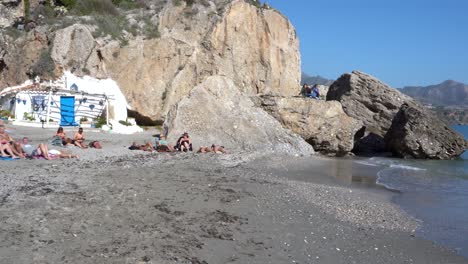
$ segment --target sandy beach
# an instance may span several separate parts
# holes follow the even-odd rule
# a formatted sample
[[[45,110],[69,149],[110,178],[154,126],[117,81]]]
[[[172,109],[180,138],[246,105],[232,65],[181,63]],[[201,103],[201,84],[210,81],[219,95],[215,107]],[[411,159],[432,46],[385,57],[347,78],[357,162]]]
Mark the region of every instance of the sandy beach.
[[[154,130],[135,135],[122,135],[84,130],[88,140],[100,140],[104,146],[102,150],[69,148],[65,150],[80,155],[80,159],[0,161],[2,170],[0,180],[0,263],[468,263],[468,261],[451,251],[414,236],[419,223],[389,201],[394,193],[375,187],[370,187],[372,170],[354,171],[351,181],[347,175],[350,161],[317,157],[294,157],[258,156],[246,153],[232,153],[225,155],[185,153],[174,154],[131,151],[127,149],[132,141],[150,140]],[[18,139],[28,135],[33,144],[47,141],[56,130],[7,126],[12,136]],[[66,130],[70,137],[75,130]],[[341,175],[338,179],[329,175]]]

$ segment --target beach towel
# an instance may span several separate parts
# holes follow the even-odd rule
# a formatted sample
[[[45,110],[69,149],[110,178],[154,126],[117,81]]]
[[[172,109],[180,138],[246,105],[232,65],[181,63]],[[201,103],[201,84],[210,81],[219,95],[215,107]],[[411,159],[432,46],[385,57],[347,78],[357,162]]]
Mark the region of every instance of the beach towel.
[[[0,160],[8,161],[12,160],[16,160],[20,158],[5,157],[0,157]]]

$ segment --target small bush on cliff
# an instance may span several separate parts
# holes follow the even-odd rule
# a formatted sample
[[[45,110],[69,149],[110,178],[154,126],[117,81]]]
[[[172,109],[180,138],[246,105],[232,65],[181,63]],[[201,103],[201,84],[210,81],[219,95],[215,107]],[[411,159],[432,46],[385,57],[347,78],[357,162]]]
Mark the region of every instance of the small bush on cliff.
[[[73,9],[73,12],[78,15],[89,15],[93,14],[104,15],[109,15],[118,16],[119,12],[116,7],[112,2],[111,0],[80,0],[82,1],[78,1]]]
[[[253,5],[258,8],[261,8],[261,4],[259,0],[246,0],[246,2],[252,5]]]
[[[145,25],[143,28],[143,32],[146,38],[149,39],[153,39],[158,38],[160,37],[160,33],[158,30],[158,26],[153,24],[149,18],[145,17],[143,20],[145,24]]]
[[[112,3],[120,8],[128,10],[140,8],[145,8],[147,7],[146,3],[142,0],[112,0]]]
[[[61,5],[65,7],[69,10],[73,8],[76,4],[77,1],[75,0],[57,0],[57,5]]]
[[[44,79],[51,79],[55,78],[55,64],[52,58],[49,50],[44,50],[41,54],[36,62],[32,67],[29,74],[31,78],[33,78],[37,76],[39,76]]]
[[[108,36],[112,39],[117,39],[124,42],[124,38],[121,31],[128,29],[128,25],[127,21],[125,17],[119,16],[115,16],[107,15],[103,16],[99,15],[94,17],[94,22],[97,28],[93,33],[94,38],[100,37],[104,37]]]

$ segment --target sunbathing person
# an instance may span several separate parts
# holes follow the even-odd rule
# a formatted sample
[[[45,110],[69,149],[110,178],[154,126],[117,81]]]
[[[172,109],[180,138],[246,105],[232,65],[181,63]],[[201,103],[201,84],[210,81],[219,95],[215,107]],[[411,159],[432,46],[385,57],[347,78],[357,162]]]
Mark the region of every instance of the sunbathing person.
[[[46,152],[47,154],[47,146],[41,143],[36,148],[29,144],[29,139],[26,137],[24,137],[23,140],[23,147],[21,148],[21,152],[27,157],[31,158],[35,156],[41,156],[41,153]],[[45,155],[44,159],[50,159],[49,156],[50,155]]]
[[[217,153],[221,153],[225,154],[228,152],[224,149],[226,148],[223,146],[212,144],[211,149],[213,152]]]
[[[66,136],[66,132],[65,134],[63,127],[59,127],[55,135],[55,137],[60,137],[62,140],[62,145],[65,146],[72,146],[74,143],[74,141]]]
[[[73,143],[77,146],[81,148],[88,148],[88,146],[84,143],[85,139],[83,133],[83,128],[80,127],[76,133],[75,132],[74,139]]]
[[[154,151],[154,146],[149,142],[143,145],[140,145],[135,142],[133,142],[131,146],[128,148],[131,150],[140,150],[147,151],[151,152]]]
[[[53,159],[49,156],[49,151],[47,146],[45,144],[41,143],[35,148],[34,147],[30,148],[26,148],[25,151],[27,152],[27,156],[31,158],[46,158],[44,159],[49,160]]]
[[[165,136],[163,135],[161,135],[159,140],[157,142],[156,151],[161,152],[173,152],[175,151],[174,147],[169,144],[168,143]]]
[[[9,144],[9,147],[5,146],[3,146],[3,150],[7,150],[12,156],[13,157],[24,157],[22,149],[21,143],[17,142],[5,131],[5,127],[0,127],[0,143],[3,145]]]
[[[20,156],[13,154],[15,153],[12,149],[9,143],[5,141],[2,141],[0,144],[0,153],[1,157],[7,157],[16,158],[20,158]]]
[[[192,142],[187,132],[184,132],[184,133],[177,141],[175,149],[186,152],[189,151],[193,151],[192,144]]]
[[[227,152],[224,147],[225,146],[221,146],[213,144],[212,143],[211,147],[206,147],[204,146],[200,147],[197,153],[208,153],[212,152],[217,153],[227,153]]]
[[[68,152],[56,150],[54,149],[49,149],[47,152],[49,157],[52,159],[63,158],[79,158],[79,156]],[[46,148],[47,150],[47,146],[45,146]]]

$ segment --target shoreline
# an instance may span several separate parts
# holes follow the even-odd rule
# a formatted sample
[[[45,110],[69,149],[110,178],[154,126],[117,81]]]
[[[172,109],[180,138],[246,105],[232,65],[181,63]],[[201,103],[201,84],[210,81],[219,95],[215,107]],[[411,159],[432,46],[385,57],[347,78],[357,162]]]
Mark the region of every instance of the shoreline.
[[[174,155],[166,153],[151,154],[137,151],[127,151],[123,146],[128,139],[144,139],[147,135],[101,135],[110,142],[104,143],[104,150],[81,150],[83,159],[50,161],[36,160],[22,160],[2,163],[4,173],[1,177],[0,200],[1,225],[0,234],[0,263],[224,263],[426,263],[468,263],[466,259],[429,241],[415,237],[413,229],[419,224],[389,201],[379,188],[374,193],[368,189],[331,181],[327,169],[334,160],[313,156],[304,168],[298,166],[307,158],[265,156],[260,158],[243,157],[237,154],[222,155],[185,153]],[[300,180],[307,165],[318,169],[312,175],[316,182]],[[347,172],[350,168],[340,163],[342,167],[330,168],[336,171]]]

